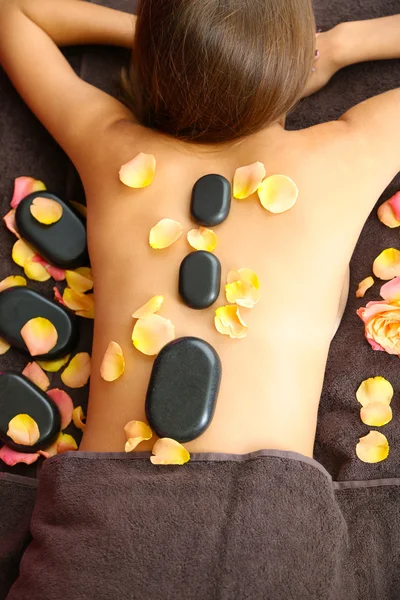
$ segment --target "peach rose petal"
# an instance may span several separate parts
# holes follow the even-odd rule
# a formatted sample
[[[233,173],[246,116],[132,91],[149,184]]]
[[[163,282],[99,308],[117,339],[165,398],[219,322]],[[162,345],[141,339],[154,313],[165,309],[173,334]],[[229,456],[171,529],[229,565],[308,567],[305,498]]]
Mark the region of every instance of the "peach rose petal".
[[[61,417],[61,430],[65,429],[70,423],[72,419],[73,403],[71,397],[63,390],[56,388],[48,391],[47,394],[54,402],[57,406],[59,410]]]
[[[39,440],[40,434],[38,426],[35,420],[27,414],[19,414],[9,421],[7,435],[17,444],[32,446]]]
[[[26,242],[20,239],[14,243],[12,251],[12,259],[18,266],[23,267],[25,263],[28,258],[32,258],[35,254],[35,252]]]
[[[181,444],[170,438],[160,438],[155,444],[152,450],[153,456],[150,457],[152,464],[159,465],[182,465],[186,463],[190,460],[190,454]]]
[[[383,299],[390,302],[396,301],[396,302],[400,300],[400,277],[396,277],[383,285],[380,290],[380,294]]]
[[[151,429],[146,423],[139,421],[130,421],[125,427],[124,429],[127,439],[125,446],[125,452],[132,452],[142,441],[151,439],[153,434]]]
[[[390,228],[395,228],[400,226],[400,222],[396,219],[392,209],[388,201],[385,201],[378,209],[377,214],[380,221],[385,225]]]
[[[91,372],[91,359],[89,354],[85,352],[82,352],[75,355],[67,367],[63,372],[61,376],[62,383],[71,388],[79,388],[85,386],[89,379]]]
[[[44,183],[39,180],[29,177],[22,176],[15,179],[14,184],[14,190],[12,199],[10,204],[12,208],[16,208],[22,199],[28,195],[35,192],[41,191],[45,191],[46,187]]]
[[[239,308],[233,304],[216,309],[214,323],[215,321],[215,326],[218,332],[224,335],[228,335],[233,339],[240,339],[246,337],[248,329],[240,314]]]
[[[394,248],[388,248],[383,251],[375,260],[373,264],[373,272],[375,276],[383,280],[389,280],[394,278],[400,276],[400,251]]]
[[[188,242],[191,247],[198,251],[205,251],[212,252],[215,250],[218,241],[217,236],[213,231],[204,227],[201,227],[197,229],[193,229],[188,232],[187,237]]]
[[[63,208],[61,204],[55,200],[48,198],[39,196],[35,198],[30,206],[30,212],[33,217],[40,223],[45,225],[49,225],[53,224],[57,222],[61,219],[63,212]]]
[[[6,353],[10,348],[12,346],[2,338],[0,338],[0,355],[2,355]]]
[[[113,341],[110,342],[106,351],[100,368],[100,372],[101,376],[104,380],[108,382],[112,382],[116,380],[121,377],[124,372],[125,368],[125,362],[122,349],[118,343]]]
[[[360,415],[362,422],[369,426],[373,426],[378,427],[384,426],[392,420],[392,411],[391,406],[387,404],[382,402],[372,402],[361,408]]]
[[[363,280],[359,283],[358,288],[355,294],[357,298],[363,298],[365,295],[366,291],[374,285],[374,281],[373,277],[369,276]]]
[[[153,249],[164,249],[170,246],[181,237],[183,229],[181,224],[171,219],[162,219],[150,230],[149,243]]]
[[[4,445],[0,450],[0,459],[7,465],[12,467],[20,463],[24,463],[28,465],[32,464],[37,461],[39,457],[39,453],[22,453],[11,449]]]
[[[270,212],[277,214],[282,213],[292,208],[295,204],[297,200],[299,191],[295,183],[288,177],[284,175],[274,175],[265,179],[258,188],[258,196],[263,207]]]
[[[29,362],[26,366],[22,372],[22,374],[26,377],[36,385],[43,391],[47,391],[50,386],[50,382],[48,377],[41,367],[40,367],[38,363],[34,362]]]
[[[153,297],[144,305],[135,311],[132,315],[132,317],[138,319],[147,317],[159,311],[164,301],[164,296],[160,295]]]
[[[391,383],[381,376],[377,376],[375,377],[364,380],[360,385],[356,393],[356,397],[359,403],[364,407],[371,403],[379,402],[390,405],[392,399],[394,394],[394,391]]]
[[[370,431],[368,435],[361,437],[356,447],[356,453],[358,458],[363,462],[372,464],[380,462],[386,459],[389,453],[389,446],[387,438],[382,433],[375,431]]]
[[[70,357],[70,353],[66,356],[52,361],[37,361],[37,362],[44,371],[51,372],[58,372],[68,361]]]
[[[78,450],[78,446],[76,441],[72,436],[68,434],[62,433],[58,441],[57,446],[57,453],[60,454],[70,451],[76,451]]]
[[[78,406],[73,410],[72,415],[72,419],[74,424],[76,428],[83,431],[85,427],[85,423],[83,421],[87,420],[82,407],[83,406]]]
[[[233,283],[227,284],[225,287],[226,297],[228,302],[243,307],[251,309],[259,302],[260,298],[260,292],[250,283],[242,281],[238,281]]]
[[[133,330],[132,337],[133,344],[137,350],[148,356],[152,356],[157,355],[164,346],[175,338],[175,328],[171,321],[165,318],[155,314],[139,319],[136,323]]]
[[[28,321],[21,329],[20,333],[32,357],[35,356],[46,354],[56,346],[58,338],[58,334],[56,329],[52,323],[48,319],[41,317],[37,317]]]
[[[249,269],[245,268],[237,269],[232,270],[228,273],[227,280],[227,284],[233,283],[239,281],[247,282],[251,284],[258,290],[260,287],[260,282],[258,277],[255,272]]]
[[[38,454],[46,458],[46,459],[56,455],[58,454],[58,450],[57,449],[58,445],[62,438],[63,434],[64,433],[60,432],[57,437],[55,441],[48,447],[44,450],[40,450],[39,449]]]
[[[266,171],[263,163],[259,162],[252,163],[254,164],[243,167],[237,169],[234,176],[233,187],[233,196],[237,199],[245,199],[257,191],[266,175]]]
[[[65,273],[67,283],[70,288],[76,292],[81,293],[85,293],[93,288],[93,278],[91,270],[89,267],[80,267],[73,271],[67,269]]]
[[[0,292],[11,287],[22,286],[26,286],[27,282],[25,278],[21,276],[8,276],[0,282]]]
[[[51,276],[47,269],[39,262],[34,260],[35,256],[27,258],[24,264],[24,272],[27,277],[32,280],[42,282],[49,280]]]
[[[119,172],[119,177],[121,182],[128,187],[137,189],[146,187],[152,184],[156,168],[156,160],[154,155],[144,154],[146,153],[140,153],[132,160],[122,166]]]
[[[20,238],[20,236],[17,230],[16,225],[15,214],[16,210],[17,209],[13,208],[3,217],[3,220],[8,230],[12,233],[18,238]]]
[[[93,310],[94,306],[94,298],[93,294],[84,294],[67,287],[63,293],[63,301],[65,305],[69,308],[74,311],[89,311]]]
[[[80,215],[84,217],[86,220],[87,216],[87,207],[84,205],[80,203],[74,201],[70,201],[70,203],[76,211],[80,213]]]
[[[396,219],[396,220],[400,221],[400,191],[399,191],[393,195],[388,201],[388,203],[391,208]]]

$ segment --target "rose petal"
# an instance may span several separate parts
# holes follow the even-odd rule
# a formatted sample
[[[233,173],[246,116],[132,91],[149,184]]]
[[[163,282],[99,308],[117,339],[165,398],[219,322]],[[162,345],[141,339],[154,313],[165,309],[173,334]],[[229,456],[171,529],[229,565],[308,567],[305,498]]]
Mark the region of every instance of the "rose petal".
[[[171,219],[162,219],[150,230],[149,243],[153,249],[163,249],[170,246],[181,237],[183,229],[181,224]]]
[[[392,209],[387,200],[378,208],[377,214],[380,221],[385,225],[391,228],[395,228],[400,226],[400,222],[395,217]]]
[[[33,217],[40,223],[46,225],[50,225],[55,223],[59,221],[63,214],[63,208],[61,204],[55,200],[49,198],[41,197],[35,197],[30,206],[30,212]]]
[[[159,311],[164,301],[164,296],[160,295],[153,297],[144,305],[135,311],[132,315],[132,317],[138,319],[147,317]]]
[[[35,420],[27,414],[20,414],[9,421],[7,435],[17,444],[32,446],[39,440],[40,434],[38,426]]]
[[[265,179],[258,188],[258,193],[261,204],[267,210],[276,214],[282,213],[292,208],[295,204],[297,200],[299,191],[295,183],[288,177],[284,175],[274,175]]]
[[[359,283],[358,288],[356,292],[356,297],[359,298],[363,298],[365,295],[366,291],[374,285],[374,279],[370,276],[363,280]]]
[[[400,277],[396,277],[383,285],[380,290],[380,294],[383,299],[390,302],[395,301],[400,301]]]
[[[16,227],[15,212],[16,212],[15,208],[12,208],[3,218],[5,224],[9,231],[13,233],[17,238],[21,238],[18,232]]]
[[[4,279],[0,282],[0,292],[11,287],[20,286],[26,286],[27,284],[26,280],[24,277],[20,276],[16,275],[18,276],[9,276]]]
[[[38,263],[43,266],[51,277],[56,281],[63,281],[65,278],[65,270],[53,266],[48,263],[39,255],[35,254],[32,258],[33,263]]]
[[[258,290],[260,287],[260,282],[258,277],[255,272],[246,268],[242,268],[237,270],[232,270],[228,273],[227,280],[227,284],[233,283],[237,281],[241,281],[250,283]]]
[[[215,315],[215,326],[218,332],[227,335],[233,339],[240,339],[246,337],[248,329],[242,318],[238,307],[233,305],[216,308]]]
[[[73,410],[72,415],[72,419],[74,424],[76,428],[83,431],[85,427],[85,423],[83,421],[87,420],[82,407],[83,406],[78,406]]]
[[[79,388],[86,385],[90,376],[91,370],[91,359],[89,354],[85,352],[82,352],[75,355],[67,367],[63,372],[61,376],[61,381],[67,386],[71,388]]]
[[[47,394],[54,402],[57,406],[59,410],[61,417],[61,430],[65,429],[70,423],[72,419],[73,405],[72,399],[70,397],[65,391],[57,388],[48,390]]]
[[[94,319],[94,305],[90,311],[76,311],[76,315],[81,317],[84,318],[90,319]]]
[[[22,372],[22,374],[26,377],[41,389],[45,392],[50,387],[50,383],[49,379],[46,374],[39,365],[35,362],[29,362],[26,366]]]
[[[57,437],[55,441],[48,447],[44,450],[39,450],[38,452],[39,454],[47,459],[58,454],[58,450],[57,449],[58,445],[62,439],[63,434],[64,433],[60,432]]]
[[[75,440],[72,436],[68,434],[62,433],[57,445],[57,453],[59,454],[70,451],[75,451],[79,449]]]
[[[400,251],[394,248],[388,248],[383,251],[375,260],[373,264],[373,272],[375,276],[383,280],[389,280],[395,277],[400,276]]]
[[[45,184],[39,180],[29,177],[22,176],[15,179],[14,184],[14,190],[12,199],[10,204],[12,208],[16,208],[22,199],[28,195],[34,192],[42,191],[46,190]]]
[[[85,294],[77,292],[67,287],[63,293],[63,301],[65,305],[69,308],[74,311],[85,311],[89,312],[94,310],[94,298],[93,294]]]
[[[27,258],[24,264],[24,272],[27,277],[32,280],[42,282],[49,280],[51,276],[47,270],[43,265],[38,262],[34,260],[35,256]]]
[[[156,160],[154,155],[144,154],[146,153],[140,153],[133,159],[121,167],[119,174],[120,181],[125,185],[131,188],[143,188],[149,186],[153,182],[156,166]]]
[[[54,348],[57,343],[58,337],[57,331],[53,324],[48,319],[41,317],[35,317],[37,318],[30,319],[21,329],[20,333],[32,357],[33,356],[44,355]]]
[[[361,408],[360,415],[362,422],[369,426],[373,426],[378,427],[384,426],[392,420],[392,411],[391,407],[387,404],[383,402],[371,402],[365,406]]]
[[[2,355],[6,353],[10,348],[12,346],[2,338],[0,338],[0,355]]]
[[[14,243],[12,251],[12,258],[15,263],[21,267],[23,267],[27,259],[32,257],[35,255],[35,251],[24,241],[21,238]]]
[[[211,230],[204,227],[199,228],[190,230],[187,235],[187,239],[190,246],[196,250],[200,251],[204,251],[213,252],[216,248],[218,239],[215,233]]]
[[[156,442],[152,450],[153,456],[150,457],[151,462],[156,465],[182,465],[186,463],[190,460],[190,454],[183,446],[174,440],[169,438],[162,438]]]
[[[118,343],[112,341],[110,342],[106,351],[100,368],[100,372],[101,376],[105,381],[112,382],[116,380],[121,377],[124,372],[125,368],[125,362],[122,349]]]
[[[266,171],[263,163],[259,162],[252,163],[253,164],[243,167],[237,169],[234,176],[233,187],[233,196],[237,199],[245,199],[257,191],[266,175]]]
[[[87,207],[84,205],[80,203],[74,201],[70,201],[70,203],[75,209],[77,211],[86,219],[87,217]]]
[[[11,449],[4,445],[0,450],[0,458],[3,462],[9,466],[15,466],[16,464],[23,463],[30,465],[37,461],[39,457],[39,453],[22,453]]]
[[[151,439],[153,434],[151,429],[146,423],[139,421],[131,421],[125,426],[124,430],[126,434],[127,440],[125,447],[125,452],[132,452],[142,441]]]
[[[70,357],[70,353],[68,355],[62,358],[51,361],[37,361],[37,362],[43,370],[47,371],[48,372],[58,372],[68,361]]]
[[[85,293],[93,288],[93,278],[91,270],[89,267],[80,267],[74,271],[68,270],[65,272],[66,276],[66,280],[69,287],[76,292],[81,293]]]
[[[259,302],[260,298],[260,292],[250,283],[242,281],[238,281],[233,283],[227,284],[225,287],[226,297],[228,302],[247,308],[251,309]]]
[[[371,403],[381,402],[390,405],[394,392],[392,385],[383,377],[377,376],[375,377],[364,380],[360,385],[356,393],[356,397],[359,403],[364,407]]]
[[[399,191],[393,195],[388,201],[388,203],[393,211],[396,220],[400,221],[400,191]]]
[[[154,313],[144,318],[138,319],[133,329],[132,338],[133,344],[135,348],[144,354],[151,356],[157,355],[165,345],[175,339],[175,328],[171,321]]]
[[[361,461],[372,464],[380,462],[386,459],[389,453],[389,445],[386,437],[382,433],[375,431],[370,431],[368,435],[361,437],[356,447],[356,454]]]

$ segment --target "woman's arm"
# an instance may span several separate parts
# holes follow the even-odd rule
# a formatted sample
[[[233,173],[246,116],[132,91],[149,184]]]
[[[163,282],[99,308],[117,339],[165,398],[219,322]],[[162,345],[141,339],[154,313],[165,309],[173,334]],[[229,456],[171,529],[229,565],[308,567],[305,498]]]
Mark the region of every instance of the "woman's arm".
[[[336,48],[337,58],[342,67],[359,62],[400,58],[400,15],[396,15],[387,17],[362,21],[342,23],[336,27],[338,34],[338,44]]]

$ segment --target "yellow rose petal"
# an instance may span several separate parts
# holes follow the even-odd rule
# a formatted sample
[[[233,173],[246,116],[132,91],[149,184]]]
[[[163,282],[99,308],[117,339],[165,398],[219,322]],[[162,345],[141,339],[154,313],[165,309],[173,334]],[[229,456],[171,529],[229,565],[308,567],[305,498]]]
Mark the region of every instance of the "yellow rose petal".
[[[30,212],[33,217],[40,223],[45,225],[49,225],[53,224],[57,222],[61,219],[63,212],[63,208],[61,204],[55,200],[50,198],[42,197],[35,197],[30,206]]]
[[[392,411],[391,407],[387,403],[381,402],[370,402],[365,406],[361,408],[360,415],[362,422],[369,426],[373,426],[378,427],[384,426],[392,420]]]
[[[389,453],[389,445],[386,437],[382,433],[375,431],[371,431],[367,436],[361,437],[356,447],[356,453],[358,458],[363,462],[372,464],[380,462],[386,459]]]
[[[360,385],[356,393],[356,397],[358,401],[363,407],[372,402],[381,402],[390,405],[394,392],[392,385],[383,377],[377,376],[375,377],[364,380]]]
[[[124,373],[125,367],[125,362],[122,349],[118,343],[112,341],[110,342],[106,351],[100,368],[100,372],[101,376],[105,381],[112,382],[118,379]]]
[[[24,241],[21,238],[14,243],[12,251],[12,258],[15,263],[21,267],[23,267],[27,259],[32,257],[35,255],[35,251]]]
[[[119,174],[120,181],[125,185],[131,188],[143,188],[149,186],[153,182],[156,166],[156,160],[154,155],[144,154],[146,153],[140,153],[133,159],[121,167]]]
[[[68,361],[70,357],[70,353],[68,355],[62,358],[51,361],[37,361],[37,362],[44,371],[51,372],[58,372]]]
[[[70,451],[75,451],[79,449],[75,440],[72,436],[68,434],[62,433],[58,440],[57,447],[57,453],[59,454]]]
[[[93,288],[93,278],[91,270],[89,267],[80,267],[73,271],[69,270],[65,271],[66,280],[69,287],[76,292],[81,293],[85,293]]]
[[[94,298],[93,294],[84,294],[67,287],[64,291],[62,298],[65,305],[69,308],[74,311],[84,311],[89,312],[94,309]]]
[[[6,353],[10,348],[12,346],[2,338],[0,338],[0,355],[2,355]]]
[[[72,419],[74,424],[76,428],[83,431],[85,427],[85,423],[83,421],[87,420],[82,407],[83,406],[78,406],[73,410],[72,415]]]
[[[36,444],[40,437],[40,434],[38,426],[35,420],[27,414],[20,414],[9,421],[7,435],[17,444],[29,446]]]
[[[263,163],[259,162],[252,163],[254,164],[238,168],[235,173],[233,184],[233,196],[237,199],[245,199],[257,191],[266,175],[266,171]]]
[[[369,276],[363,280],[359,283],[358,288],[356,292],[356,297],[359,298],[363,298],[365,295],[366,291],[374,285],[374,281],[373,277]]]
[[[74,201],[70,201],[70,203],[75,209],[78,212],[86,219],[87,217],[87,207],[84,205],[80,203]]]
[[[28,321],[21,329],[20,333],[32,357],[46,354],[56,346],[58,338],[58,334],[56,329],[52,323],[48,319],[40,317],[36,317]]]
[[[125,447],[125,452],[132,452],[142,441],[151,439],[153,434],[151,429],[146,423],[139,421],[131,421],[125,426],[124,430],[127,438],[127,441]]]
[[[260,282],[257,274],[253,271],[247,268],[242,268],[240,269],[232,270],[228,273],[227,280],[227,284],[233,283],[237,281],[241,281],[250,283],[258,290],[260,287]]]
[[[57,447],[63,436],[62,432],[60,432],[57,437],[55,441],[48,447],[44,450],[40,450],[39,449],[38,454],[46,458],[46,459],[51,457],[57,455],[58,452]]]
[[[22,374],[26,377],[41,389],[46,392],[50,386],[50,381],[46,374],[39,365],[35,362],[29,362],[26,366],[22,372]]]
[[[284,175],[274,175],[265,179],[258,188],[258,193],[261,204],[267,210],[276,214],[282,213],[292,208],[296,203],[298,196],[298,189],[295,183],[288,177]]]
[[[204,227],[199,228],[190,230],[187,235],[187,239],[190,246],[196,250],[200,251],[204,251],[213,252],[217,245],[217,237],[215,233],[211,230]]]
[[[0,282],[0,292],[11,287],[20,286],[26,286],[27,282],[25,278],[21,276],[8,276]]]
[[[31,256],[26,259],[24,265],[24,272],[27,277],[32,280],[42,282],[49,280],[51,277],[50,273],[47,270],[42,264],[34,260],[35,256]]]
[[[229,306],[221,307],[215,311],[215,326],[218,332],[227,335],[233,339],[240,339],[246,337],[248,329],[240,314],[239,307],[230,304]]]
[[[170,246],[181,237],[183,229],[181,224],[171,219],[162,219],[150,230],[149,243],[153,249],[163,249]]]
[[[397,220],[391,207],[389,201],[385,201],[378,209],[377,214],[380,221],[385,225],[390,228],[395,228],[400,226],[400,221]]]
[[[151,462],[156,465],[182,465],[186,463],[190,460],[190,454],[183,446],[174,440],[169,438],[162,438],[156,442],[152,450],[153,456],[150,457]]]
[[[225,289],[227,301],[236,305],[251,309],[259,302],[260,298],[260,292],[250,283],[242,281],[239,281],[225,285]]]
[[[139,319],[135,324],[132,335],[132,340],[135,348],[144,354],[151,356],[157,355],[164,346],[175,338],[175,329],[171,321],[165,318],[155,314],[154,314],[147,317]]]
[[[89,379],[91,372],[91,359],[89,354],[85,352],[82,352],[75,355],[67,367],[61,375],[62,382],[67,386],[71,388],[79,388],[85,386]]]
[[[160,295],[153,297],[144,305],[135,311],[132,315],[132,317],[138,319],[147,317],[159,311],[164,301],[164,296]]]
[[[394,248],[388,248],[383,251],[375,260],[373,264],[373,272],[375,276],[383,280],[389,280],[395,277],[400,276],[400,251]]]

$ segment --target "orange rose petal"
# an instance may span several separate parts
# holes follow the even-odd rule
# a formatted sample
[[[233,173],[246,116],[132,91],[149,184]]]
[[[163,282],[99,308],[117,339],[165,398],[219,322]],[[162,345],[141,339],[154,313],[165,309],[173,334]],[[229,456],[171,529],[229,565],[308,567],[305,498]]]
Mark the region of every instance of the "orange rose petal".
[[[156,161],[155,156],[143,153],[140,153],[133,159],[121,167],[119,174],[120,181],[125,185],[131,188],[143,188],[152,184],[156,167]]]
[[[388,201],[385,201],[378,209],[377,214],[380,221],[386,226],[391,228],[395,228],[400,226],[400,221],[397,220],[390,205]]]
[[[51,322],[45,318],[37,317],[28,321],[22,328],[20,332],[23,339],[32,357],[35,356],[46,354],[56,346],[58,338],[57,330]]]
[[[69,308],[74,311],[81,311],[90,312],[94,310],[94,298],[93,294],[84,294],[67,287],[63,293],[63,301],[65,305]]]
[[[35,251],[24,241],[21,238],[14,243],[12,251],[12,258],[15,263],[21,267],[23,267],[27,259],[32,257],[35,255]]]
[[[21,238],[18,232],[16,227],[15,212],[16,212],[15,208],[12,208],[3,218],[3,220],[8,230],[14,234],[17,238]]]
[[[110,342],[106,351],[100,368],[100,372],[101,376],[105,381],[112,382],[116,380],[121,377],[124,372],[125,368],[125,362],[122,349],[118,343],[114,341]]]
[[[359,403],[364,407],[371,403],[380,402],[389,405],[394,395],[394,391],[391,383],[381,376],[378,376],[364,380],[360,385],[356,393],[356,397]]]
[[[246,337],[248,329],[242,318],[238,306],[230,305],[216,309],[214,323],[215,321],[215,326],[218,332],[227,335],[233,339],[240,339]]]
[[[139,421],[131,421],[125,426],[124,430],[127,438],[127,441],[125,447],[125,452],[132,452],[142,441],[151,439],[153,434],[151,429],[146,423]]]
[[[266,175],[266,171],[263,163],[259,162],[252,163],[253,164],[243,167],[237,169],[234,176],[233,187],[233,196],[237,199],[245,199],[257,191]]]
[[[61,376],[62,383],[71,388],[79,388],[85,386],[89,379],[91,371],[91,359],[89,354],[85,352],[82,352],[75,355],[67,367],[63,372]]]
[[[386,459],[389,453],[389,445],[386,437],[382,433],[375,431],[370,431],[368,435],[361,437],[356,447],[356,453],[358,458],[363,462],[372,464],[380,462]]]
[[[153,456],[150,457],[151,462],[156,465],[182,465],[186,463],[190,460],[190,454],[183,446],[174,440],[169,438],[160,438],[155,444],[152,450]]]
[[[68,434],[62,433],[57,445],[57,453],[59,454],[70,451],[74,451],[78,450],[78,446],[75,440],[72,436]]]
[[[400,251],[394,248],[388,248],[382,252],[375,260],[373,264],[373,272],[375,276],[383,280],[389,280],[394,278],[400,276]]]
[[[236,305],[251,309],[259,302],[260,298],[260,292],[250,283],[242,281],[239,281],[225,285],[225,289],[227,301]]]
[[[47,394],[54,402],[57,406],[59,410],[61,417],[61,430],[65,429],[70,423],[72,419],[73,403],[71,397],[63,390],[57,388],[48,390]]]
[[[78,212],[86,219],[87,217],[87,207],[84,205],[80,203],[74,201],[70,201],[70,203],[75,209]]]
[[[0,338],[0,355],[2,355],[6,353],[10,348],[12,346],[2,338]]]
[[[34,260],[35,256],[27,258],[24,264],[24,272],[27,277],[32,280],[42,282],[49,280],[51,276],[47,269],[39,262]]]
[[[50,387],[50,383],[49,379],[46,374],[40,366],[35,362],[29,362],[26,366],[22,372],[22,374],[26,377],[41,389],[45,392]]]
[[[28,195],[34,192],[42,191],[46,190],[45,184],[39,180],[35,180],[34,178],[22,176],[15,179],[14,184],[14,190],[12,199],[10,204],[12,208],[16,208],[22,199]]]
[[[365,295],[366,291],[374,285],[374,281],[373,277],[369,276],[363,280],[359,283],[358,288],[355,294],[357,298],[363,298]]]
[[[68,355],[62,358],[51,361],[37,361],[37,362],[44,371],[51,372],[58,372],[68,361],[70,357],[69,353]]]
[[[153,297],[144,305],[135,311],[132,315],[132,317],[138,319],[147,317],[159,311],[164,301],[164,296],[160,295]]]
[[[39,450],[38,452],[39,454],[47,459],[58,454],[58,450],[57,448],[59,443],[62,439],[63,434],[61,431],[58,435],[58,436],[54,442],[48,447],[44,450]]]
[[[3,462],[9,466],[15,466],[16,464],[23,463],[30,465],[37,461],[39,457],[39,453],[22,453],[11,449],[4,445],[0,450],[0,458]]]
[[[135,324],[132,335],[132,340],[135,348],[144,354],[151,356],[157,355],[165,345],[175,339],[175,329],[171,321],[165,318],[155,314],[154,314],[147,317],[139,319]]]
[[[183,229],[181,224],[171,219],[162,219],[150,230],[149,243],[153,249],[163,249],[170,246],[181,237]]]
[[[67,283],[70,288],[76,292],[81,293],[87,292],[93,288],[93,278],[91,270],[89,267],[80,267],[74,271],[66,270],[65,274]]]
[[[369,426],[373,426],[378,427],[384,426],[392,420],[392,411],[391,406],[383,402],[371,402],[365,406],[361,408],[360,415],[362,422]]]
[[[7,435],[17,444],[32,446],[39,440],[40,434],[38,426],[35,420],[27,414],[20,414],[9,421]]]
[[[85,423],[83,421],[87,420],[82,407],[83,406],[78,406],[73,410],[72,415],[72,419],[74,424],[76,428],[83,431],[85,427]]]
[[[55,200],[49,198],[41,197],[35,197],[30,206],[30,212],[33,217],[40,223],[45,225],[49,225],[53,224],[57,222],[61,219],[63,212],[63,208],[61,204]]]
[[[297,200],[299,191],[295,183],[288,177],[284,175],[274,175],[265,179],[258,188],[258,196],[263,207],[270,212],[277,214],[282,213],[292,208],[295,204]]]
[[[400,300],[400,277],[396,277],[383,285],[380,290],[380,294],[383,299],[391,302],[395,301],[396,302]]]
[[[200,251],[204,251],[213,252],[216,248],[218,239],[215,233],[211,230],[204,227],[199,228],[190,230],[187,235],[187,239],[190,246],[196,250]]]
[[[396,219],[396,220],[400,221],[400,191],[399,191],[393,195],[388,201],[388,203],[390,206],[393,212]]]
[[[0,292],[11,287],[20,286],[26,286],[27,282],[25,278],[21,276],[8,276],[0,282]]]

